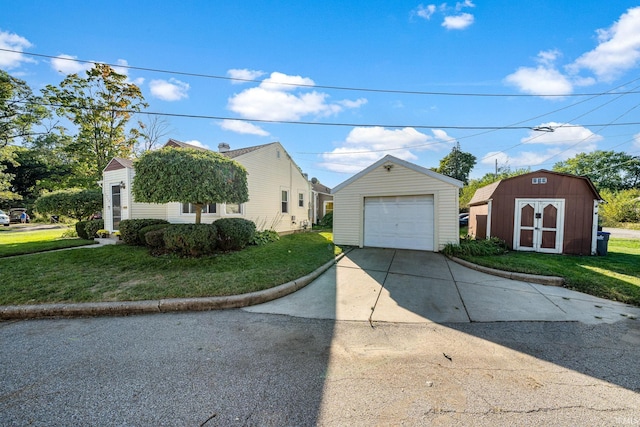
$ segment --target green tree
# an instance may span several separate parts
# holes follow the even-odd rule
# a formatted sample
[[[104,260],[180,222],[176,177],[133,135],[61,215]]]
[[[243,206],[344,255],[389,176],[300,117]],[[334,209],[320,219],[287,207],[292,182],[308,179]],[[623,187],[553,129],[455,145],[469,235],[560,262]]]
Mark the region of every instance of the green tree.
[[[61,82],[60,87],[49,85],[43,90],[45,98],[58,116],[68,118],[77,128],[77,133],[65,148],[66,152],[80,165],[84,166],[86,170],[78,170],[77,173],[86,175],[86,186],[101,178],[102,171],[112,157],[129,157],[133,154],[138,132],[128,127],[133,114],[139,112],[147,106],[139,87],[132,83],[127,82],[127,76],[118,73],[106,64],[95,64],[93,68],[86,72],[86,77],[81,77],[76,74],[69,75]]]
[[[616,226],[620,223],[636,223],[640,222],[640,189],[631,189],[615,192],[605,189],[600,193],[605,202],[599,206],[599,213],[605,226]]]
[[[23,81],[11,76],[4,70],[0,70],[0,201],[4,203],[20,199],[20,195],[11,190],[11,183],[14,177],[7,169],[7,165],[13,165],[15,161],[15,155],[12,145],[28,142],[33,138],[33,127],[40,123],[48,114],[46,108],[42,107],[39,98],[35,97],[27,84]]]
[[[40,196],[36,201],[34,206],[36,211],[43,215],[58,215],[67,216],[78,220],[87,219],[94,213],[102,210],[103,202],[103,197],[100,189],[87,189],[73,188],[75,189],[60,190]]]
[[[203,205],[211,203],[243,203],[248,201],[248,192],[246,170],[242,165],[218,153],[206,150],[202,150],[167,147],[159,150],[145,152],[134,164],[136,173],[132,187],[133,196],[137,202],[158,203],[167,203],[171,202],[192,203],[196,209],[196,224],[201,223],[201,212]]]
[[[623,152],[605,151],[600,150],[589,153],[581,153],[572,158],[565,161],[556,163],[553,168],[554,171],[589,177],[598,190],[606,190],[617,191],[635,188],[640,188],[640,157],[636,156],[632,156]]]
[[[470,153],[461,151],[459,142],[458,141],[449,154],[440,160],[439,167],[432,169],[436,172],[459,180],[466,184],[468,183],[469,175],[476,163],[476,157]]]
[[[48,116],[48,111],[42,105],[42,100],[34,95],[29,87],[24,81],[11,76],[3,70],[0,70],[0,148],[8,145],[30,140],[33,136],[33,127],[41,122],[44,118]]]

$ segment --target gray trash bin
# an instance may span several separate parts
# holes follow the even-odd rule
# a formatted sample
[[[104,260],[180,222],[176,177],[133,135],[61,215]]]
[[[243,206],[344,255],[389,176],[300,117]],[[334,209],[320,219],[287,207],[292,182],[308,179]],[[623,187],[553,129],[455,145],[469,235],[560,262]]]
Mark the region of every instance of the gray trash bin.
[[[597,255],[602,256],[606,256],[608,252],[608,244],[610,233],[608,232],[598,231],[597,238]]]

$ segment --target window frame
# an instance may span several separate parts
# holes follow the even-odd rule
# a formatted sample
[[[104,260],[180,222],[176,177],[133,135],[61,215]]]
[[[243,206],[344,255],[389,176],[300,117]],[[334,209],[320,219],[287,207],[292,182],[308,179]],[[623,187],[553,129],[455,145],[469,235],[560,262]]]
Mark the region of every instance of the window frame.
[[[286,214],[290,213],[289,212],[290,191],[287,189],[282,189],[281,192],[281,213]]]
[[[181,215],[195,215],[196,213],[194,207],[195,206],[191,203],[181,203]],[[203,209],[202,214],[217,214],[217,204],[213,203],[211,203],[203,205]],[[212,205],[214,211],[210,212]],[[186,209],[184,208],[187,206],[189,207]]]

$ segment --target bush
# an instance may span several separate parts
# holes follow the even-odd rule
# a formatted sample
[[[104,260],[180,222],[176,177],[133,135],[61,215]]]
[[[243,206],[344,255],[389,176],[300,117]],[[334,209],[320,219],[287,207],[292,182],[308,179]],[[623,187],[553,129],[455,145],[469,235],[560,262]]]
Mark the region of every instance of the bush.
[[[40,196],[35,202],[35,210],[42,215],[50,215],[67,216],[79,220],[83,218],[88,218],[94,213],[102,210],[103,200],[102,190],[98,189],[86,189],[72,188],[74,189],[60,190]]]
[[[240,250],[249,244],[253,239],[256,232],[256,226],[252,221],[241,218],[223,218],[213,222],[213,224],[217,227],[218,235],[218,248],[223,251]]]
[[[216,248],[217,236],[217,227],[213,224],[173,224],[164,229],[164,243],[166,250],[185,256],[200,256],[210,254],[214,252]]]
[[[502,255],[508,252],[508,248],[505,242],[499,239],[494,237],[490,239],[473,239],[468,237],[460,241],[460,244],[447,244],[442,251],[446,256],[483,256]]]
[[[98,230],[103,229],[104,227],[104,221],[101,219],[97,220],[93,220],[85,221],[84,228],[88,239],[93,239],[97,234]]]
[[[90,239],[88,235],[85,227],[88,222],[89,221],[78,221],[75,225],[75,229],[77,234],[79,238],[86,240]]]
[[[142,228],[138,231],[138,237],[139,241],[146,245],[146,235],[148,232],[160,230],[165,228],[169,226],[171,224],[152,224],[154,225],[149,225]]]
[[[159,228],[146,232],[144,235],[146,245],[152,249],[162,249],[164,246],[164,232],[166,227],[161,227],[163,228]]]
[[[333,228],[333,212],[328,212],[328,213],[324,215],[322,219],[318,222],[318,226],[325,228]]]
[[[146,241],[139,239],[139,232],[141,229],[150,225],[163,224],[170,224],[166,221],[161,219],[131,219],[129,220],[122,220],[120,223],[119,230],[121,234],[121,239],[127,244],[131,245],[144,246]]]
[[[632,222],[640,222],[640,189],[633,189],[629,190],[624,190],[617,192],[613,192],[605,190],[600,193],[606,203],[600,205],[599,214],[605,226],[614,226],[618,223]]]
[[[273,230],[265,230],[263,231],[257,231],[254,236],[251,242],[252,245],[258,245],[258,246],[267,244],[273,242],[278,241],[280,238],[279,234]]]

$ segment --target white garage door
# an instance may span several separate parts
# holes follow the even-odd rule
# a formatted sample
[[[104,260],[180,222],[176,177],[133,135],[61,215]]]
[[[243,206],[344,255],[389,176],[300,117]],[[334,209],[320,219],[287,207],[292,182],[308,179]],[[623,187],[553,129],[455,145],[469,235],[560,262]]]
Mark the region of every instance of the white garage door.
[[[364,246],[379,247],[405,249],[428,250],[434,250],[434,205],[433,196],[397,196],[393,197],[365,197],[364,234]]]

